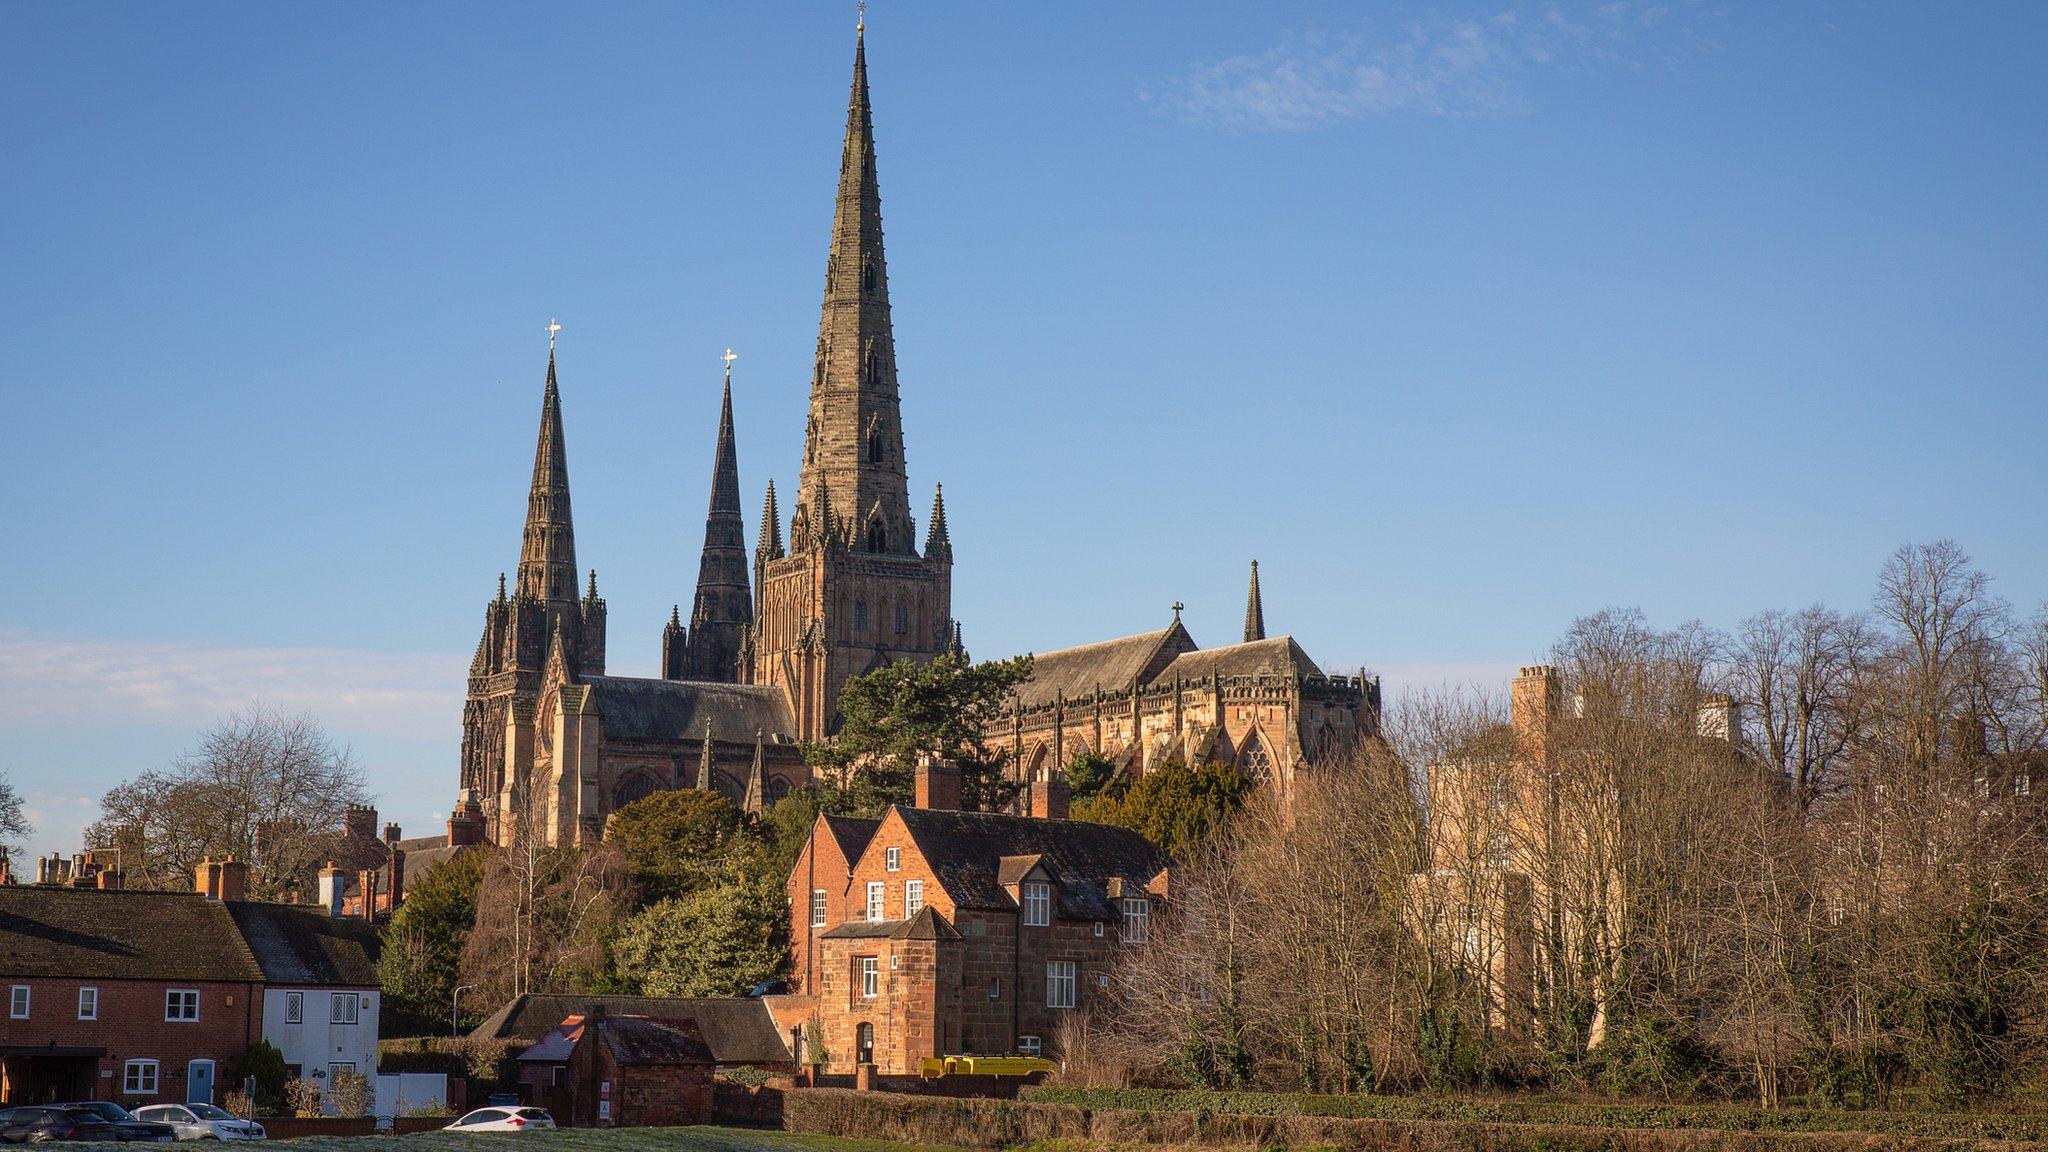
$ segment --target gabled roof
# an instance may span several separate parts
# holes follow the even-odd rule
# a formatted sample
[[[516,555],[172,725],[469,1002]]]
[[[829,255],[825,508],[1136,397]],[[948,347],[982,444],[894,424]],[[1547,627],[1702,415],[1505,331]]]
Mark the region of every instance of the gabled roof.
[[[1148,682],[1178,654],[1194,650],[1197,646],[1178,620],[1161,630],[1034,655],[1031,678],[1016,689],[1016,699],[1023,708],[1052,703],[1060,695],[1072,701],[1092,694],[1098,686],[1106,692],[1128,690],[1133,681]]]
[[[876,921],[854,920],[845,922],[820,935],[825,939],[960,939],[960,932],[939,916],[931,906],[927,905],[909,920]]]
[[[880,825],[880,820],[826,814],[821,817],[848,863],[858,860]]]
[[[265,977],[226,906],[193,893],[87,889],[34,886],[0,886],[0,976],[102,979],[259,982]]]
[[[1125,828],[1075,821],[1050,820],[1002,814],[896,807],[890,810],[906,827],[939,884],[960,908],[1006,910],[1017,907],[1004,882],[1004,858],[1035,857],[1056,884],[1056,912],[1062,919],[1114,920],[1121,911],[1110,904],[1105,883],[1114,878],[1141,889],[1169,865],[1166,855],[1137,832]]]
[[[604,1044],[618,1064],[626,1066],[681,1064],[708,1064],[714,1061],[711,1051],[703,1041],[681,1029],[658,1021],[639,1018],[608,1018],[586,1023],[582,1035],[589,1038],[594,1031],[596,1041]]]
[[[592,1008],[600,1008],[613,1019],[630,1016],[654,1020],[693,1021],[699,1035],[720,1064],[773,1064],[789,1062],[791,1054],[764,1002],[757,998],[687,998],[557,994],[527,994],[514,998],[470,1033],[473,1037],[538,1041],[573,1015],[588,1015]]]
[[[239,901],[225,904],[266,981],[273,984],[356,987],[377,987],[378,932],[371,922],[355,917],[335,917],[319,906]]]
[[[1221,647],[1183,653],[1166,665],[1155,679],[1163,683],[1176,677],[1189,682],[1204,680],[1214,673],[1223,677],[1268,675],[1298,680],[1306,676],[1321,676],[1321,670],[1300,646],[1289,635]]]
[[[757,732],[794,741],[796,725],[786,693],[780,687],[656,679],[598,676],[583,680],[589,689],[585,706],[602,716],[607,738],[659,740],[701,739],[708,723],[716,741],[751,742]]]

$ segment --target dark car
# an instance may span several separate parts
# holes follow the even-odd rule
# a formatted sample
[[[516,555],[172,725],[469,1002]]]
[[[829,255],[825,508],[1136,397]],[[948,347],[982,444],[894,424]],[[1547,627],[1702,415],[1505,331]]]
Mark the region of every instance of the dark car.
[[[6,1125],[0,1128],[0,1139],[13,1144],[59,1140],[114,1142],[122,1138],[117,1126],[87,1109],[50,1106],[19,1107],[8,1115]]]
[[[54,1107],[88,1111],[105,1121],[115,1125],[121,1141],[170,1142],[177,1140],[177,1131],[172,1125],[139,1119],[119,1104],[108,1101],[89,1101],[56,1105]]]

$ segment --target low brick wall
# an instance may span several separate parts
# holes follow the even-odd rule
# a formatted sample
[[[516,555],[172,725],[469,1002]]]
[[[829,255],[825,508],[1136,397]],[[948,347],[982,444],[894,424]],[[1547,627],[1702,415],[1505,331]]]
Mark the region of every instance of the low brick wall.
[[[784,1115],[784,1093],[791,1085],[786,1081],[773,1081],[761,1086],[749,1086],[720,1080],[714,1082],[712,1120],[716,1124],[749,1127],[781,1127]]]
[[[451,1116],[402,1116],[394,1118],[394,1133],[402,1135],[442,1129],[452,1123],[455,1117]]]
[[[793,1089],[785,1095],[784,1123],[792,1132],[995,1149],[1035,1140],[1086,1139],[1116,1144],[1226,1146],[1316,1146],[1360,1152],[1962,1152],[1975,1149],[2002,1152],[2048,1152],[2048,1143],[1887,1136],[1855,1132],[1785,1132],[1604,1128],[1549,1124],[1510,1124],[1101,1109],[998,1100],[965,1100],[827,1088]]]
[[[376,1121],[372,1118],[308,1117],[259,1117],[256,1122],[261,1123],[270,1139],[287,1139],[310,1136],[364,1136],[374,1134]]]

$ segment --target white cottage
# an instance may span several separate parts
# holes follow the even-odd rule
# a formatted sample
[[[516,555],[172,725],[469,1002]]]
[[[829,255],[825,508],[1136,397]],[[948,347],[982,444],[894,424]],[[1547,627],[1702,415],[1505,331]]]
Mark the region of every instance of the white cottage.
[[[227,904],[264,978],[261,1036],[282,1052],[289,1074],[310,1079],[325,1091],[335,1072],[344,1069],[375,1080],[378,1055],[380,994],[376,972],[378,937],[374,924],[359,918],[335,916],[329,907],[242,902]]]

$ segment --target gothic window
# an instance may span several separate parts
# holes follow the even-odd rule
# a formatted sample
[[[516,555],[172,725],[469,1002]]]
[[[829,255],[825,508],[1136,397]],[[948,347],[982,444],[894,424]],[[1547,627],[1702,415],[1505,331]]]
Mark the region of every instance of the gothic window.
[[[866,386],[876,386],[879,382],[879,362],[873,341],[869,340],[863,350],[860,371],[861,383]]]
[[[898,635],[907,634],[909,627],[909,619],[907,605],[899,599],[893,606],[893,630]]]
[[[868,440],[868,459],[871,464],[883,464],[884,454],[883,438],[878,430],[870,433]]]
[[[870,523],[868,530],[867,550],[872,553],[881,553],[886,552],[886,532],[881,522],[878,520]]]
[[[854,602],[853,611],[853,623],[856,630],[865,631],[868,627],[868,605],[865,598],[859,598]]]
[[[875,290],[875,272],[872,256],[864,256],[862,265],[861,288],[863,295],[871,295]]]
[[[622,808],[646,797],[656,790],[657,782],[644,773],[636,773],[627,777],[615,786],[613,792],[613,809]]]
[[[1262,785],[1272,782],[1272,762],[1261,740],[1255,734],[1249,737],[1239,759],[1240,771],[1255,784]]]

